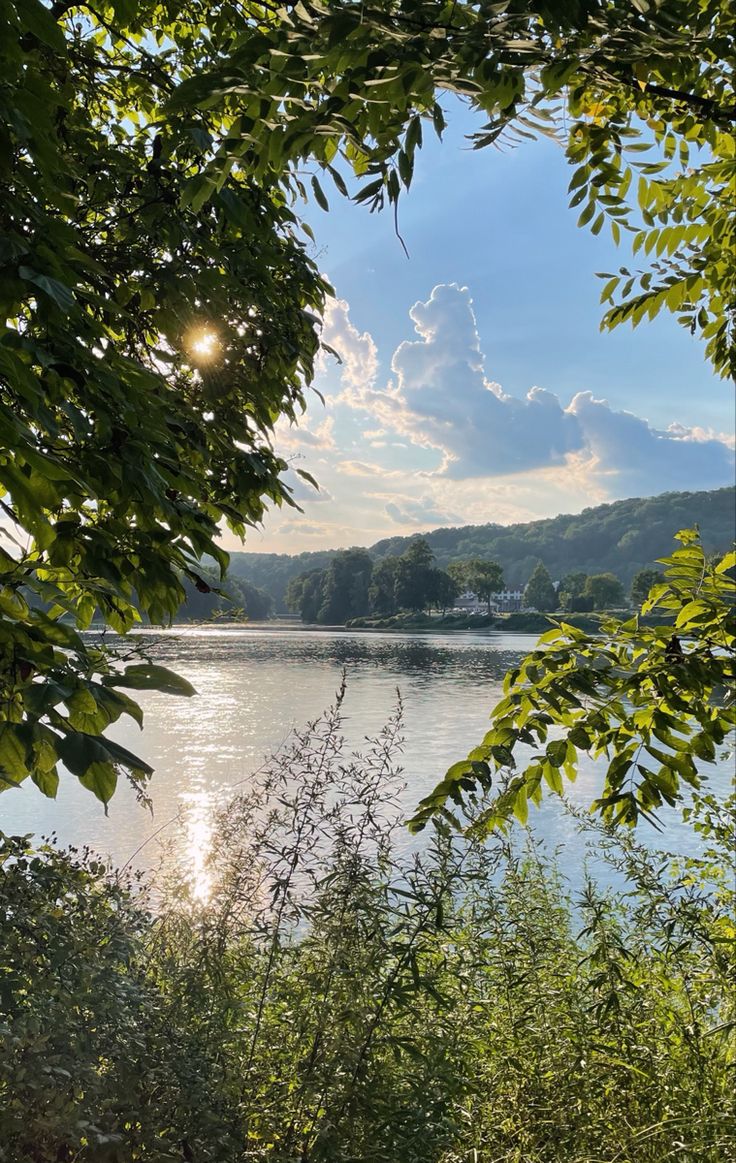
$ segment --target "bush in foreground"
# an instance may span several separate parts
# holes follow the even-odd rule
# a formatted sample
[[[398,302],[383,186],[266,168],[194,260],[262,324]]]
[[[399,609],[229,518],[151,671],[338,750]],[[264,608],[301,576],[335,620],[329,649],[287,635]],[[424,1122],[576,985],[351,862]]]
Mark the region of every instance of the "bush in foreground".
[[[220,818],[208,904],[197,906],[184,880],[173,880],[157,912],[149,909],[138,885],[121,883],[88,857],[7,838],[2,842],[0,1000],[0,1158],[4,1162],[179,1160],[213,1163],[355,1160],[388,1163],[537,1160],[720,1163],[736,1150],[733,1122],[734,1013],[732,885],[725,873],[734,831],[725,806],[706,796],[693,809],[709,849],[678,867],[597,825],[595,840],[622,888],[615,892],[588,881],[576,900],[548,857],[531,841],[521,850],[502,838],[481,846],[437,826],[420,854],[408,852],[395,801],[400,715],[358,757],[344,748],[339,705],[295,738]]]

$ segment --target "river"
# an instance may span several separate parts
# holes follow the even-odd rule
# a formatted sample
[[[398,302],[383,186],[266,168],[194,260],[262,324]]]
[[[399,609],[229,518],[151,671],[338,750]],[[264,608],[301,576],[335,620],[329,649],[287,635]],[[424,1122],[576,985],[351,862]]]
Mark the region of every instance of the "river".
[[[176,853],[197,886],[212,839],[212,813],[234,790],[247,784],[254,770],[298,728],[319,715],[333,700],[344,670],[347,679],[345,734],[352,747],[378,731],[395,709],[397,688],[403,700],[405,742],[400,761],[405,782],[403,801],[409,811],[454,762],[483,736],[490,707],[499,698],[503,676],[510,666],[533,646],[536,636],[497,632],[413,633],[330,631],[225,627],[180,628],[153,636],[156,659],[191,681],[198,694],[190,699],[143,691],[144,730],[128,719],[115,725],[110,734],[156,768],[150,787],[154,815],[139,804],[131,788],[122,780],[107,810],[69,774],[63,776],[56,802],[44,798],[30,782],[1,796],[0,828],[7,833],[55,834],[58,844],[91,847],[120,866],[130,861],[146,870],[158,865],[164,851]],[[576,880],[583,867],[584,850],[573,821],[549,798],[538,812],[531,808],[530,822],[546,841],[565,852],[565,865]],[[600,787],[600,771],[589,761],[568,793],[576,804],[588,805]],[[687,852],[696,842],[692,833],[673,812],[667,815],[666,847]],[[654,842],[657,833],[643,824],[641,837]]]

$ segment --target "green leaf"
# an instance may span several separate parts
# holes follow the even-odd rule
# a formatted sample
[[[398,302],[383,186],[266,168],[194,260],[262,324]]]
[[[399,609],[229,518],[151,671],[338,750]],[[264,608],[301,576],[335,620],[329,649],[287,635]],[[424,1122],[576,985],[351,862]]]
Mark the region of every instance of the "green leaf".
[[[114,793],[117,785],[117,772],[112,764],[101,762],[93,762],[79,778],[80,783],[91,792],[106,806]]]
[[[66,54],[66,42],[61,29],[47,8],[37,0],[24,0],[18,9],[22,23],[29,32],[48,47],[61,54]]]
[[[75,306],[75,300],[72,290],[62,282],[54,278],[38,272],[26,266],[20,266],[18,272],[20,277],[38,287],[65,313],[71,313]]]
[[[323,211],[329,211],[329,203],[315,174],[311,178],[311,185],[317,202]]]
[[[104,685],[135,689],[151,689],[170,694],[190,697],[196,694],[194,687],[186,680],[164,666],[147,663],[128,665],[123,673],[106,676],[102,680]]]

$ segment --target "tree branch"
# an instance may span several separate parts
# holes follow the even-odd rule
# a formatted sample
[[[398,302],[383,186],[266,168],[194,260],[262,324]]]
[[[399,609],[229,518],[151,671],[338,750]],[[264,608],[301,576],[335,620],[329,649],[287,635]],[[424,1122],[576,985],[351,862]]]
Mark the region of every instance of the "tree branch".
[[[722,119],[736,122],[736,106],[721,107],[714,99],[701,96],[697,94],[693,94],[646,82],[642,91],[647,94],[668,98],[702,110],[710,117],[715,120]],[[639,82],[632,82],[635,86],[640,87]]]

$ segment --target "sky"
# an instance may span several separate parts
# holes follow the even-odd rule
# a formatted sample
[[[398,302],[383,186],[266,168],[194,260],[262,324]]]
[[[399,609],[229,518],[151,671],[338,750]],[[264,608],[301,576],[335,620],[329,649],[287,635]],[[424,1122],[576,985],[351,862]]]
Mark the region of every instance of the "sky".
[[[317,239],[313,254],[336,292],[323,320],[323,338],[342,358],[321,357],[313,392],[298,427],[278,424],[274,447],[291,464],[287,479],[302,510],[272,510],[260,530],[249,532],[246,550],[289,553],[372,543],[383,537],[410,534],[444,525],[522,522],[621,498],[684,489],[710,489],[733,483],[733,389],[711,373],[700,343],[669,317],[601,334],[598,272],[616,272],[630,257],[603,234],[596,237],[577,227],[566,193],[570,172],[560,148],[548,141],[530,142],[511,150],[470,150],[465,135],[474,125],[460,105],[448,107],[450,127],[442,144],[428,138],[418,160],[414,182],[400,205],[400,227],[409,258],[395,235],[391,213],[372,214],[333,193],[328,214],[312,206],[305,213]],[[302,468],[319,481],[319,493],[297,475]]]

